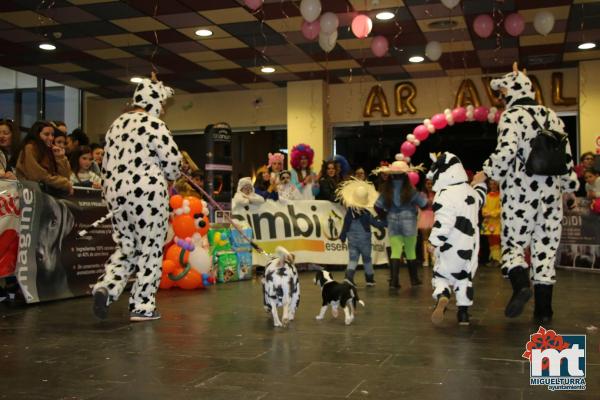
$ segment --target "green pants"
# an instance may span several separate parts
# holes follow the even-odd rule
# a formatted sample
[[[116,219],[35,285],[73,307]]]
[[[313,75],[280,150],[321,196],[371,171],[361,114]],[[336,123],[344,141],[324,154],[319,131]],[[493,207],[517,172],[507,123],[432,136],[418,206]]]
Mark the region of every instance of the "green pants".
[[[407,260],[416,260],[416,250],[417,236],[401,236],[390,236],[391,254],[391,259],[400,259],[402,255],[403,249]]]

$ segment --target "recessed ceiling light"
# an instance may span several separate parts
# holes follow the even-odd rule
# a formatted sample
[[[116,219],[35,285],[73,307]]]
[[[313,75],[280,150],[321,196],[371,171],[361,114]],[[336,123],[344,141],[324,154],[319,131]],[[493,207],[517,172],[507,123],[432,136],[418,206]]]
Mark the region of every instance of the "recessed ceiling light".
[[[43,43],[39,45],[39,48],[43,50],[50,51],[57,49],[55,48],[57,47],[49,43]]]
[[[387,11],[383,11],[376,14],[376,19],[384,21],[387,20],[393,19],[395,16],[395,14],[391,12]]]
[[[596,44],[592,42],[586,42],[588,43],[583,43],[578,46],[578,49],[582,50],[586,50],[595,48],[596,46]]]
[[[195,33],[197,36],[204,37],[209,37],[213,35],[213,33],[211,30],[207,29],[200,29],[195,32]]]
[[[129,80],[133,83],[136,83],[137,84],[142,82],[142,78],[140,77],[133,77]]]
[[[262,67],[261,70],[261,72],[268,74],[275,72],[275,68],[271,67]]]
[[[409,58],[409,62],[414,63],[419,63],[424,61],[424,57],[420,56],[413,56]]]

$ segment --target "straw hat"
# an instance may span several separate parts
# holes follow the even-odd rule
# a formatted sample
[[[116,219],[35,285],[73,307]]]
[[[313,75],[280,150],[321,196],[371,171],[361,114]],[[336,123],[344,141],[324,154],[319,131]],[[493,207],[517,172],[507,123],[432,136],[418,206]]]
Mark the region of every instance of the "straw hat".
[[[346,208],[350,208],[355,210],[372,209],[379,195],[374,186],[371,182],[363,181],[353,178],[349,179],[349,180],[342,182],[336,192],[336,196]]]
[[[400,154],[396,156],[396,161],[389,165],[383,165],[373,170],[371,174],[377,175],[381,173],[388,174],[404,174],[410,172],[422,172],[425,170],[421,163],[419,166],[411,166],[408,162],[403,159],[404,157]]]

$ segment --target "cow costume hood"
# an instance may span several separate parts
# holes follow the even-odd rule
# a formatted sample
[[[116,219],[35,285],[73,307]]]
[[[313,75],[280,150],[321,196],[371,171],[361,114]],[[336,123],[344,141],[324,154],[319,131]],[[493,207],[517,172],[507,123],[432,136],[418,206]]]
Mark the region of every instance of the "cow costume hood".
[[[167,86],[164,86],[161,81],[153,81],[150,79],[144,79],[137,86],[133,96],[133,100],[132,104],[142,108],[152,116],[159,118],[163,108],[163,104],[166,100],[174,95],[173,89]]]
[[[516,62],[513,65],[513,71],[505,75],[501,78],[491,80],[490,85],[493,90],[498,91],[502,88],[506,88],[508,92],[506,95],[502,95],[506,102],[506,108],[510,108],[516,101],[523,99],[529,99],[535,103],[535,93],[532,82],[526,75],[525,70],[522,72],[518,70]]]
[[[468,178],[465,170],[459,158],[455,155],[449,152],[445,152],[439,156],[431,155],[433,162],[427,175],[427,178],[432,180],[433,184],[432,191],[437,192],[451,185],[463,183],[468,183]]]

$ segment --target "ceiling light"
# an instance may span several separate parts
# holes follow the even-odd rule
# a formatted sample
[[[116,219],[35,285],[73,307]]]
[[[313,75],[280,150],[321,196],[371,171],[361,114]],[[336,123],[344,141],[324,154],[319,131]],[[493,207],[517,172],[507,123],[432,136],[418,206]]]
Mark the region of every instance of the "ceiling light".
[[[595,48],[596,46],[596,44],[592,42],[586,42],[588,43],[583,43],[578,46],[578,49],[582,50],[586,50]]]
[[[55,48],[57,47],[49,43],[43,43],[39,45],[39,48],[43,50],[50,51],[57,49]]]
[[[209,37],[213,35],[213,33],[211,30],[207,29],[200,29],[195,32],[195,33],[197,36],[204,37]]]
[[[275,68],[271,67],[268,67],[266,66],[261,68],[261,72],[268,74],[272,73],[276,71]]]
[[[391,12],[387,11],[383,11],[376,14],[376,19],[384,21],[392,19],[395,17],[395,14]]]
[[[409,62],[414,63],[420,63],[424,61],[424,57],[420,56],[413,56],[409,58]]]
[[[133,83],[134,83],[138,84],[142,82],[142,79],[143,78],[135,76],[137,77],[133,77],[129,80]]]

